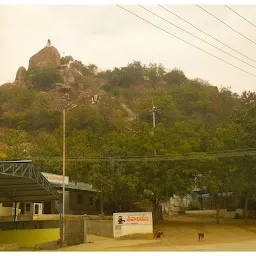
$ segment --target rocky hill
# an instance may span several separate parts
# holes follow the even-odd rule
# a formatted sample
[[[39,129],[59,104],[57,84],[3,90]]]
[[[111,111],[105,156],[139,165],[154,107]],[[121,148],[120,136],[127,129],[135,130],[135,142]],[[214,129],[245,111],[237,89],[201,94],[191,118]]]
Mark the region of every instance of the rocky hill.
[[[97,66],[93,64],[86,65],[70,56],[61,56],[56,48],[55,48],[48,39],[47,45],[29,59],[27,71],[24,65],[18,69],[14,83],[7,83],[0,86],[0,90],[6,93],[2,100],[4,103],[0,108],[0,116],[4,123],[11,124],[13,127],[23,119],[25,115],[36,115],[30,108],[27,113],[22,112],[25,105],[25,98],[30,99],[32,94],[35,97],[44,96],[42,100],[52,111],[60,112],[64,108],[74,105],[97,106],[104,105],[104,110],[100,110],[105,119],[110,111],[117,118],[123,118],[130,122],[138,119],[152,123],[152,114],[150,110],[154,104],[158,109],[158,113],[157,118],[165,123],[168,127],[172,126],[175,121],[184,118],[190,118],[201,121],[205,124],[212,124],[214,119],[223,121],[227,119],[233,109],[235,98],[229,90],[224,89],[220,90],[215,86],[210,85],[208,82],[198,79],[188,79],[182,71],[175,68],[168,72],[161,64],[152,63],[148,65],[143,65],[140,61],[135,61],[123,67],[99,72]],[[20,96],[18,104],[16,98],[17,88],[26,88],[29,90],[21,92],[25,95]],[[7,98],[11,96],[7,89],[12,90],[13,104]],[[229,111],[223,115],[222,111],[226,106]],[[17,109],[21,110],[19,118],[16,115]],[[121,127],[117,124],[115,124],[118,130]],[[34,103],[30,106],[33,108],[36,103]],[[231,110],[228,106],[232,106]]]
[[[106,94],[101,88],[102,84],[101,79],[96,78],[93,73],[89,74],[85,74],[85,70],[84,66],[80,61],[74,60],[72,56],[66,56],[61,58],[60,54],[56,48],[51,43],[49,39],[46,46],[30,58],[29,61],[28,69],[22,66],[17,71],[15,81],[14,83],[3,84],[2,88],[5,87],[11,88],[16,87],[23,87],[25,86],[29,88],[39,89],[42,93],[46,94],[53,109],[60,110],[72,103],[95,104]]]
[[[55,47],[51,46],[46,46],[37,53],[30,58],[29,63],[29,69],[32,68],[58,68],[60,65],[60,61],[61,57],[58,51]]]

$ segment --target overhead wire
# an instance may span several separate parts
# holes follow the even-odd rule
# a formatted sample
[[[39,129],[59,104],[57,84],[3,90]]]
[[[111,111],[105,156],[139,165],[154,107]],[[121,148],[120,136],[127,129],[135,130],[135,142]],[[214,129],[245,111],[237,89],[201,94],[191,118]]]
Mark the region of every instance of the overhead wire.
[[[178,26],[162,17],[155,13],[149,10],[141,5],[137,5],[148,12],[161,19],[173,26],[192,36],[197,39],[207,44],[224,53],[244,63],[247,65],[252,67],[256,69],[256,66],[252,65],[249,63],[231,54],[212,44],[188,31]]]
[[[190,22],[178,15],[172,11],[171,11],[163,6],[158,4],[158,6],[165,10],[176,17],[182,20],[200,32],[208,36],[213,39],[219,43],[232,50],[241,55],[249,60],[254,61],[252,62],[256,62],[256,60],[253,59],[237,50],[230,46],[224,43],[215,37],[214,37],[208,33],[200,29],[194,25]]]
[[[200,155],[202,156],[197,155],[193,155],[172,157],[159,157],[155,156],[149,157],[137,157],[123,158],[115,157],[95,158],[66,158],[66,161],[71,162],[107,162],[111,161],[116,162],[135,162],[146,161],[153,162],[174,161],[178,161],[197,160],[208,159],[213,157],[216,158],[226,158],[235,157],[250,156],[254,156],[256,155],[256,151],[252,151],[250,152],[244,152],[229,154],[222,154],[211,156],[213,155]],[[33,158],[34,161],[45,161],[51,159],[55,160],[62,161],[62,160],[61,156],[60,158]]]
[[[246,39],[256,45],[256,42],[249,38],[233,28],[229,25],[213,14],[202,7],[196,4],[196,6],[205,12],[219,21],[230,29]]]
[[[250,24],[256,28],[256,25],[255,25],[247,19],[241,15],[233,9],[227,5],[224,6],[226,7],[234,13],[243,19]]]
[[[188,153],[172,154],[160,155],[138,156],[112,156],[104,157],[70,158],[66,158],[67,161],[96,162],[105,161],[127,162],[134,161],[178,161],[193,160],[208,159],[212,157],[223,158],[231,157],[252,156],[256,155],[256,148],[247,148],[249,149],[226,150],[222,151],[202,152],[194,152]],[[62,157],[53,157],[41,158],[36,157],[32,160],[43,160],[52,159],[62,161]]]
[[[142,20],[146,22],[164,32],[181,41],[182,41],[187,44],[209,55],[231,66],[236,68],[237,69],[253,76],[254,77],[256,77],[256,75],[237,66],[215,55],[187,41],[173,34],[157,25],[149,21],[134,13],[121,6],[117,4],[118,7],[133,15]]]

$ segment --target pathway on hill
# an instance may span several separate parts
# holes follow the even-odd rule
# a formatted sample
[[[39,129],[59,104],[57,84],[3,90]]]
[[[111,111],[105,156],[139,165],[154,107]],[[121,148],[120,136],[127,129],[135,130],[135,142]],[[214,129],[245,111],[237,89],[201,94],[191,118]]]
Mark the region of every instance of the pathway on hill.
[[[124,109],[127,111],[128,115],[128,121],[134,121],[132,120],[136,119],[136,114],[133,113],[131,109],[128,108],[126,104],[122,103],[121,104],[121,105],[123,108]]]

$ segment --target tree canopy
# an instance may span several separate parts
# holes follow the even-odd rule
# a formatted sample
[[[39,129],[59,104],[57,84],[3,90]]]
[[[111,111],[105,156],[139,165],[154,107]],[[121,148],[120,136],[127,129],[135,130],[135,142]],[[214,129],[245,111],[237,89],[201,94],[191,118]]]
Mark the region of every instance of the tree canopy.
[[[199,79],[190,79],[179,69],[168,70],[160,64],[152,63],[146,66],[137,60],[125,66],[99,72],[97,66],[93,64],[85,65],[75,60],[74,66],[82,71],[83,75],[93,77],[94,81],[106,94],[99,104],[80,103],[74,108],[66,112],[67,158],[76,158],[77,162],[67,162],[67,173],[75,179],[91,183],[103,193],[105,203],[115,203],[114,212],[123,209],[138,209],[146,199],[156,211],[161,199],[174,194],[183,196],[190,192],[197,186],[208,191],[218,200],[218,194],[228,190],[232,191],[245,200],[245,207],[254,196],[256,188],[254,184],[255,168],[255,160],[254,156],[232,157],[225,159],[220,159],[216,156],[206,159],[162,162],[115,162],[110,158],[135,156],[139,157],[176,154],[202,153],[211,151],[236,150],[253,148],[256,141],[256,117],[255,92],[245,92],[239,95],[226,88],[219,88]],[[64,81],[57,70],[36,69],[28,71],[29,87],[0,88],[0,159],[20,159],[26,157],[46,159],[36,162],[41,169],[58,173],[61,168],[62,140],[62,125],[61,112],[52,108],[48,94],[41,94],[40,90],[46,91],[51,89],[54,83]],[[88,163],[79,161],[79,158],[102,157],[108,158],[109,162]],[[152,129],[152,114],[151,110],[153,106],[157,107],[156,116],[156,128]],[[63,58],[61,63],[67,63],[74,58],[70,56]],[[59,161],[52,157],[59,157]]]

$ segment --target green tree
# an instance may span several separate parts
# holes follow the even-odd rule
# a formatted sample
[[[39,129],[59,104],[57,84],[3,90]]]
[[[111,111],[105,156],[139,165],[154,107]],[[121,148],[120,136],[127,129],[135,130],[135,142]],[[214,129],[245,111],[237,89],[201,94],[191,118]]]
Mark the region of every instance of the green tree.
[[[9,129],[7,135],[1,138],[1,142],[5,144],[10,147],[10,152],[8,152],[8,158],[14,160],[20,160],[27,156],[27,150],[29,139],[28,135],[25,131],[21,130],[13,129]]]
[[[209,194],[210,193],[213,198],[216,202],[216,223],[219,224],[220,222],[219,217],[220,219],[220,211],[221,205],[223,198],[223,194],[230,191],[233,178],[233,175],[235,171],[235,167],[231,164],[227,164],[227,162],[218,160],[217,158],[212,157],[201,162],[199,169],[197,183],[202,190],[206,190]]]
[[[171,127],[175,122],[176,121],[180,119],[181,117],[180,113],[176,106],[175,102],[171,94],[161,89],[157,89],[159,90],[155,90],[152,94],[147,96],[142,99],[144,100],[139,101],[137,106],[135,106],[138,111],[139,117],[141,122],[147,122],[151,124],[152,124],[152,113],[149,111],[152,109],[153,105],[158,108],[157,109],[156,118],[156,124],[163,123],[165,127]]]
[[[103,198],[103,202],[107,202],[111,201],[115,202],[115,212],[120,211],[120,206],[122,208],[123,202],[132,201],[136,198],[136,185],[138,181],[135,176],[126,169],[124,165],[116,163],[111,161],[109,162],[101,163],[93,166],[90,172],[89,181],[97,188],[102,192]],[[101,210],[101,214],[104,214],[103,204]]]
[[[68,136],[74,129],[81,130],[86,129],[90,127],[92,129],[96,132],[100,130],[104,130],[104,128],[101,124],[102,120],[102,116],[100,115],[99,110],[98,108],[90,105],[78,105],[76,108],[72,109],[66,113],[66,129]]]
[[[161,64],[152,63],[151,62],[147,68],[147,73],[146,73],[148,77],[150,82],[152,83],[153,87],[156,87],[156,85],[163,81],[163,78],[166,72],[164,68]]]
[[[62,150],[60,147],[60,143],[58,142],[58,138],[53,134],[47,133],[43,131],[40,131],[36,133],[32,133],[32,137],[30,149],[30,153],[32,157],[57,157],[62,155]]]
[[[42,68],[34,68],[28,70],[28,83],[34,88],[40,90],[45,91],[49,90],[53,88],[54,83],[62,83],[64,82],[62,77],[59,73],[57,69],[49,68],[50,69]]]
[[[165,74],[164,78],[165,82],[169,85],[180,85],[187,81],[188,80],[183,71],[182,71],[178,69],[173,69],[172,71]]]

